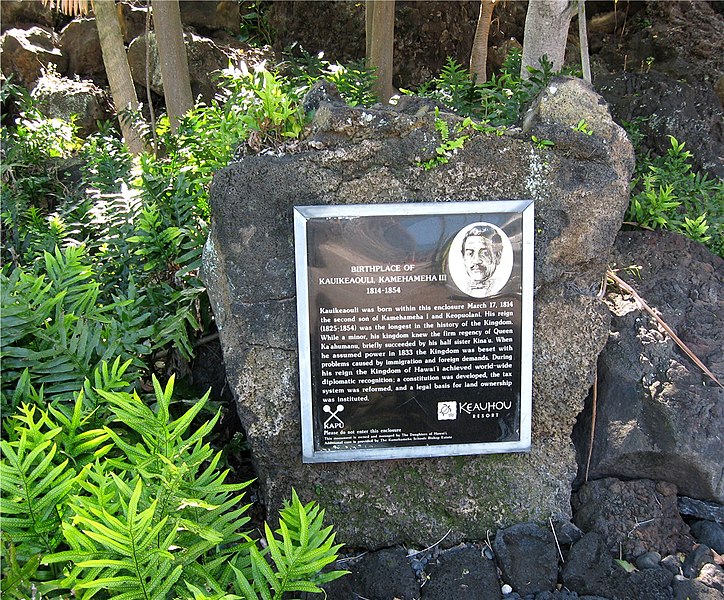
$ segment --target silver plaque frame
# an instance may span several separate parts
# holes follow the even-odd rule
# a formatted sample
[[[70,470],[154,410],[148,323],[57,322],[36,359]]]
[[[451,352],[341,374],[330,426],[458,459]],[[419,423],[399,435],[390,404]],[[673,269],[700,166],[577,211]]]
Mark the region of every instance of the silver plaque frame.
[[[532,200],[481,201],[312,206],[294,206],[294,226],[299,362],[299,383],[301,406],[302,460],[306,463],[315,463],[456,456],[530,451],[531,441],[534,266],[534,204]],[[407,219],[460,219],[471,227],[475,224],[505,220],[501,215],[509,219],[519,219],[517,229],[514,265],[519,277],[512,292],[519,300],[520,335],[518,341],[520,348],[516,348],[515,383],[519,390],[516,417],[516,439],[494,440],[467,440],[463,443],[416,443],[371,445],[341,443],[327,447],[319,442],[320,411],[325,408],[325,414],[335,418],[339,407],[333,412],[330,405],[321,406],[321,398],[315,393],[314,378],[322,375],[313,368],[313,353],[321,354],[320,338],[310,318],[310,310],[314,304],[310,255],[316,251],[310,231],[311,225],[321,230],[335,222],[347,226],[380,217],[405,224]],[[346,240],[340,240],[338,248],[345,249]]]

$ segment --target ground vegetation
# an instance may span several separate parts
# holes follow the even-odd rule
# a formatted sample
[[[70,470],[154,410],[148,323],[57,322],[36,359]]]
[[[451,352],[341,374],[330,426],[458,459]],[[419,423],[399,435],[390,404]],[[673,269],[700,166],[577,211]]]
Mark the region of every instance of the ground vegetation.
[[[338,573],[319,575],[339,549],[318,505],[303,503],[293,492],[275,530],[265,524],[258,534],[248,531],[248,508],[242,496],[249,483],[232,481],[225,454],[211,445],[224,408],[216,401],[183,384],[191,358],[216,331],[198,268],[209,221],[208,190],[214,172],[246,153],[289,150],[305,134],[304,93],[321,77],[332,80],[349,105],[374,103],[374,73],[360,64],[334,65],[299,48],[279,69],[230,69],[222,73],[219,97],[178,117],[177,128],[165,117],[141,130],[142,144],[129,150],[111,124],[103,124],[99,132],[81,140],[74,123],[44,117],[24,88],[4,81],[0,95],[3,106],[14,105],[17,116],[2,124],[2,245],[0,252],[2,387],[2,591],[10,597],[28,597],[33,588],[46,597],[62,597],[72,589],[78,597],[280,597],[282,593],[310,591]],[[693,171],[685,143],[672,137],[670,150],[660,157],[639,150],[627,220],[630,227],[667,228],[689,236],[723,257],[724,189],[720,181]],[[476,80],[452,59],[434,79],[407,93],[430,98],[441,107],[469,118],[454,132],[440,124],[440,150],[431,168],[452,158],[457,145],[465,143],[466,128],[491,130],[512,126],[554,73],[546,61],[521,72],[521,53],[513,51],[490,81]],[[250,11],[244,24],[264,22],[259,12]],[[636,146],[640,122],[626,125]],[[547,140],[532,140],[543,149]]]

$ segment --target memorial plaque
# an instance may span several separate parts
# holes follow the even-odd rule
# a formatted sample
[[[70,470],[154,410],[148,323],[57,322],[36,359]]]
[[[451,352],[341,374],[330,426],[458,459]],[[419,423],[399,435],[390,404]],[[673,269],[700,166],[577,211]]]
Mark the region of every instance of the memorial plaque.
[[[303,461],[324,462],[442,456],[524,451],[530,449],[532,375],[533,204],[532,200],[483,202],[420,203],[294,207]]]

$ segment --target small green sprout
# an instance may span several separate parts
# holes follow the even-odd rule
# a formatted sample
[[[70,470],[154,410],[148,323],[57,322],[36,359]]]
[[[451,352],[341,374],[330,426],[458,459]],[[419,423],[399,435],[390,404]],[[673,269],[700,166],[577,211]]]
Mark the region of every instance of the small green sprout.
[[[573,130],[579,132],[583,133],[589,136],[593,135],[593,130],[591,130],[585,119],[580,119],[577,125],[572,127]]]

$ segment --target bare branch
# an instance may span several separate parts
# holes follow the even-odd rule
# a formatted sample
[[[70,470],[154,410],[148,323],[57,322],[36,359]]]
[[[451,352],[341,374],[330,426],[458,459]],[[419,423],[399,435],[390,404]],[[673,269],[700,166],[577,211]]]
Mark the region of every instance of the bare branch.
[[[719,386],[724,388],[724,386],[716,377],[690,349],[686,345],[675,333],[671,328],[641,297],[634,288],[621,279],[612,269],[607,269],[607,276],[616,283],[620,289],[632,295],[640,307],[641,307],[655,319],[682,350],[695,364]]]

